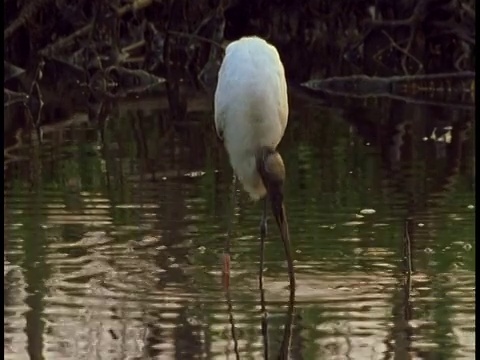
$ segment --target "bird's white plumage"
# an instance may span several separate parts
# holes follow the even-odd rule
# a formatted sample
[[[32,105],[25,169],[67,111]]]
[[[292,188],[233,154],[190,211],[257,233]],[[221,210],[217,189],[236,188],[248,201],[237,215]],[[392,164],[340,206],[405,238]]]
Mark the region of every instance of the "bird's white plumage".
[[[276,49],[265,41],[257,37],[245,37],[228,45],[225,57],[220,68],[214,102],[215,112],[215,124],[217,132],[223,139],[235,174],[253,199],[261,198],[266,194],[266,190],[256,169],[256,162],[255,155],[259,148],[267,146],[275,148],[282,138],[287,125],[288,109],[287,89],[283,65]]]

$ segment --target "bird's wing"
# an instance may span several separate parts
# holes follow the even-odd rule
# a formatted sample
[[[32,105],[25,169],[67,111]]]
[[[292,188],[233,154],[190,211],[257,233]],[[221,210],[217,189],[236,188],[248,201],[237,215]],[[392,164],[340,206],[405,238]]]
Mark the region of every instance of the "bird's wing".
[[[225,117],[223,112],[216,109],[215,110],[215,116],[214,114],[215,126],[216,132],[218,137],[223,141],[223,135],[224,119]]]

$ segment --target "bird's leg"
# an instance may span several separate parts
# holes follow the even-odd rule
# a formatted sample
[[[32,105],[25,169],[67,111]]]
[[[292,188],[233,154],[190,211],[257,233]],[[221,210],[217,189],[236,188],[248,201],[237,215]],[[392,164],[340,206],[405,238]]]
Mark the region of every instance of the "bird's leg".
[[[260,224],[260,262],[259,277],[259,281],[260,289],[263,290],[263,275],[264,261],[264,257],[265,239],[267,231],[267,197],[265,197],[263,201],[263,212]]]
[[[268,316],[266,308],[265,294],[263,286],[263,277],[264,259],[265,239],[267,231],[267,196],[264,197],[263,204],[263,211],[261,220],[260,225],[260,258],[259,281],[260,294],[261,300],[262,328],[262,332],[264,343],[264,358],[267,359],[269,358],[268,353],[269,346],[268,333]]]
[[[230,239],[232,235],[232,230],[234,218],[236,202],[236,177],[237,176],[233,175],[232,183],[231,204],[231,210],[229,216],[227,235],[224,246],[223,263],[222,274],[223,272],[223,283],[225,288],[229,288],[230,272]]]

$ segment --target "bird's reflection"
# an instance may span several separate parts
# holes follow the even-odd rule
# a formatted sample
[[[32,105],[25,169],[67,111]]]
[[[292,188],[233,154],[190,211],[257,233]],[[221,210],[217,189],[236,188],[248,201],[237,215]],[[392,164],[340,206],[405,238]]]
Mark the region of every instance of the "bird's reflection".
[[[230,290],[230,286],[225,288],[225,293],[228,311],[230,327],[231,327],[231,334],[234,345],[234,351],[236,358],[236,359],[240,359],[238,347],[238,341],[237,336],[234,319],[233,313],[233,309]],[[227,354],[228,357],[228,352]],[[227,350],[228,351],[228,347]]]
[[[290,291],[288,304],[285,321],[282,341],[276,359],[288,359],[289,357],[291,341],[295,304],[295,287],[290,285]],[[261,318],[261,329],[263,341],[263,347],[264,359],[270,359],[269,351],[270,347],[268,334],[269,318],[267,310],[267,305],[265,295],[265,291],[263,287],[263,282],[261,282],[260,292]],[[233,342],[233,347],[236,359],[240,359],[237,333],[233,313],[232,298],[231,300],[230,286],[225,289],[225,294],[227,305],[231,334]]]
[[[291,283],[290,289],[290,293],[287,311],[282,342],[278,354],[277,359],[288,359],[289,357],[291,340],[292,336],[292,330],[294,314],[295,296],[295,287]]]
[[[268,328],[268,315],[266,307],[265,292],[265,291],[263,287],[263,275],[261,272],[260,277],[260,288],[261,310],[261,326],[263,342],[264,350],[264,358],[267,359],[269,358],[268,353],[269,349]]]

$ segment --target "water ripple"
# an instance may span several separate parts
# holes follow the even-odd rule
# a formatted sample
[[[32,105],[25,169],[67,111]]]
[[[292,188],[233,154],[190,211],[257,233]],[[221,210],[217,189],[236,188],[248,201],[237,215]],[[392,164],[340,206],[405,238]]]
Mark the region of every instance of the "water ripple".
[[[55,148],[47,137],[41,158],[27,157],[7,170],[4,191],[4,351],[6,359],[30,358],[29,351],[48,359],[148,359],[233,358],[236,346],[242,358],[263,359],[262,313],[258,288],[260,203],[253,203],[240,190],[233,210],[230,201],[231,171],[221,145],[209,140],[193,148],[185,139],[198,139],[198,130],[182,129],[164,146],[153,137],[144,144],[117,123],[107,128],[107,142],[99,147],[95,130],[87,127],[71,132],[90,140],[68,140]],[[419,154],[412,162],[387,163],[381,152],[366,146],[341,115],[331,110],[320,119],[312,112],[309,126],[295,126],[295,121],[308,121],[295,117],[280,150],[288,168],[285,198],[294,255],[297,285],[291,339],[291,359],[474,358],[475,349],[475,280],[474,193],[469,184],[468,170],[458,171],[453,183],[452,172],[434,164],[443,162],[429,155],[423,141],[411,143]],[[289,307],[288,277],[283,246],[274,219],[269,215],[266,243],[264,290],[268,315],[266,325],[271,353],[276,353],[281,343]],[[231,233],[231,276],[228,297],[222,285],[222,255],[227,234]],[[153,131],[154,125],[145,119],[142,126]],[[65,154],[52,163],[53,152]],[[38,176],[32,176],[31,169],[40,169]],[[30,153],[28,144],[20,151]]]

